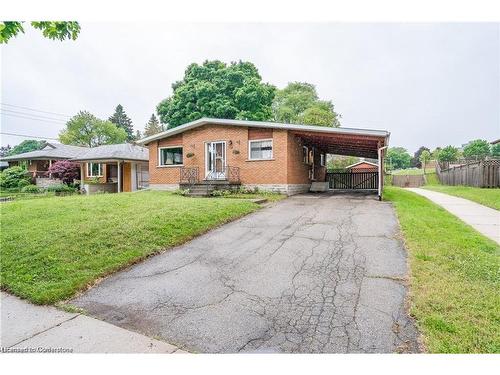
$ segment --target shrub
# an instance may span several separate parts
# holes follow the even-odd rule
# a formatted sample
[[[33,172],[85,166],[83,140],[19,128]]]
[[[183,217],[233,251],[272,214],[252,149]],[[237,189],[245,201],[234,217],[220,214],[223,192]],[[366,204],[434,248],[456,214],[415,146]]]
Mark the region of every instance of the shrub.
[[[177,189],[172,192],[173,194],[178,195],[187,196],[189,194],[190,190],[188,189]]]
[[[79,178],[80,168],[79,164],[68,160],[61,160],[57,161],[50,166],[48,171],[55,177],[60,179],[66,184],[73,183],[74,180]]]
[[[232,194],[232,191],[228,190],[214,190],[211,192],[211,196],[216,197],[226,197]]]
[[[31,177],[27,173],[26,169],[22,167],[18,166],[14,166],[6,169],[0,174],[0,187],[3,188],[17,188],[17,187],[21,188],[25,186],[30,184]]]
[[[21,190],[21,192],[26,193],[30,193],[37,194],[42,192],[42,191],[38,186],[29,184],[31,185],[24,186]]]
[[[30,181],[29,181],[25,179],[20,179],[17,184],[17,187],[21,189],[31,184]]]
[[[48,189],[45,189],[49,192],[54,192],[58,193],[63,192],[67,192],[69,193],[76,192],[76,189],[64,184],[61,184],[57,185],[52,185],[46,188]]]

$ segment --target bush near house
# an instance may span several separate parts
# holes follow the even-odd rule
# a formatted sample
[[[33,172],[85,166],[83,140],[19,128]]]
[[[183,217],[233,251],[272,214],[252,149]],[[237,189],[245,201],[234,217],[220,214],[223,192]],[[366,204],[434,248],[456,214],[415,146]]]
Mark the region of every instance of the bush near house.
[[[31,177],[27,173],[26,169],[22,167],[18,166],[14,166],[6,169],[0,173],[0,188],[4,189],[21,188],[30,184]]]
[[[74,180],[79,178],[80,171],[80,167],[78,163],[72,162],[68,160],[60,160],[53,163],[49,168],[48,172],[52,174],[53,177],[61,179],[65,184],[70,184],[74,182]]]

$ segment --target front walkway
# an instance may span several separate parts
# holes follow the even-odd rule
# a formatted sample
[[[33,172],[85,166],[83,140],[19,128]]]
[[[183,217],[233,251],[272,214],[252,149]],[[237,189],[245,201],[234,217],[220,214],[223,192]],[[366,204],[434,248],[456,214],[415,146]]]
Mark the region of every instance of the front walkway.
[[[479,204],[466,199],[461,198],[442,193],[419,188],[409,188],[407,189],[427,198],[450,212],[482,234],[500,244],[500,212],[496,210]]]
[[[182,353],[177,347],[107,323],[76,313],[68,313],[49,306],[36,306],[6,293],[1,292],[1,329],[0,344],[2,352],[27,352],[48,353],[52,352],[93,353]]]

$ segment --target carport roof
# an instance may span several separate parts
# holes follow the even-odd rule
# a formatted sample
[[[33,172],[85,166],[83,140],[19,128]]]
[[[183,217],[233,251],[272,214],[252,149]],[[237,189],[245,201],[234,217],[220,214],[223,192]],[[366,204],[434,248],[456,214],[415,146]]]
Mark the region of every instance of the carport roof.
[[[277,129],[284,129],[290,131],[294,134],[299,137],[307,144],[313,145],[324,150],[326,152],[334,154],[358,156],[372,158],[377,158],[377,148],[387,145],[390,134],[390,132],[383,130],[339,127],[339,128],[320,126],[279,123],[273,122],[240,120],[205,118],[196,120],[139,140],[137,143],[145,145],[153,141],[172,136],[200,126],[212,124],[219,125],[249,127]]]

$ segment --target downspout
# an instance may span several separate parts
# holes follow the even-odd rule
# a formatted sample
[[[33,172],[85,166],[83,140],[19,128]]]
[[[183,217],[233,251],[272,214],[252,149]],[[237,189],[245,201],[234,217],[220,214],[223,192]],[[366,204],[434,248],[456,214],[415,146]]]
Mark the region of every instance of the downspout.
[[[383,165],[382,155],[382,151],[389,147],[387,145],[377,149],[378,155],[378,171],[379,169],[378,178],[378,197],[380,202],[382,199],[382,190],[383,176],[382,163]]]

